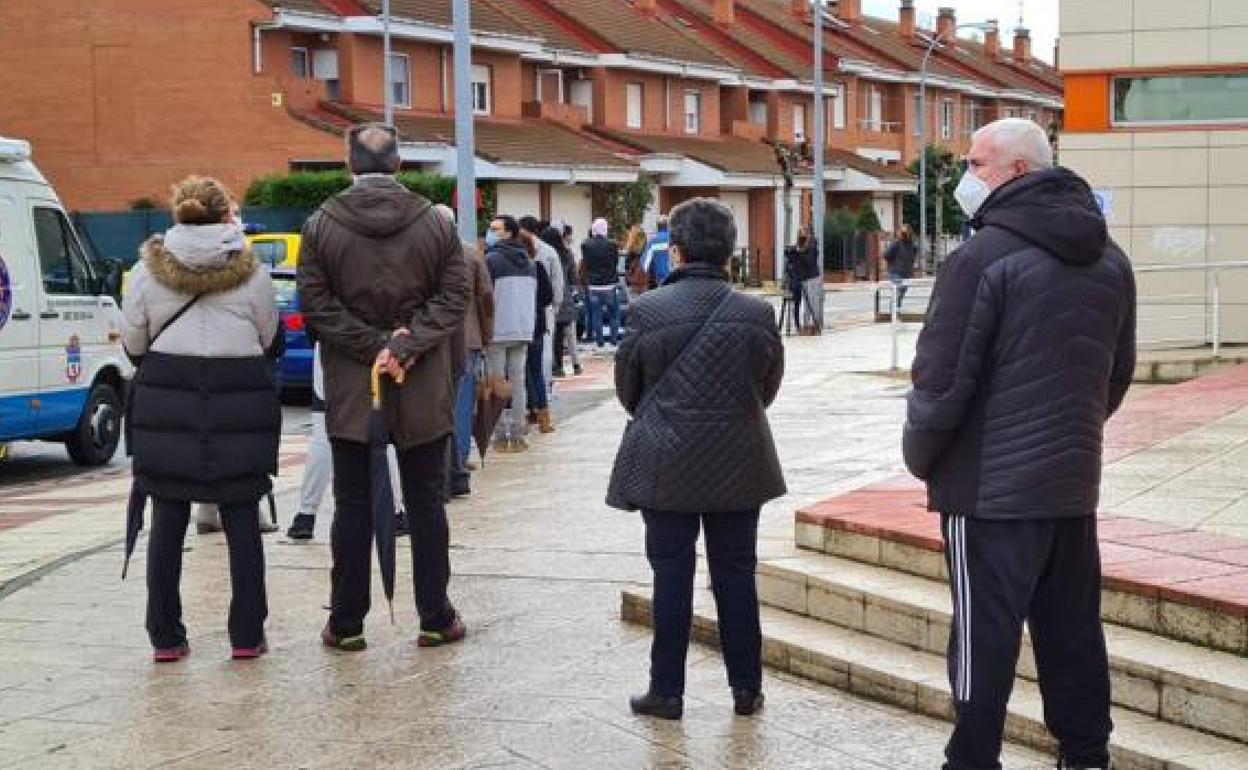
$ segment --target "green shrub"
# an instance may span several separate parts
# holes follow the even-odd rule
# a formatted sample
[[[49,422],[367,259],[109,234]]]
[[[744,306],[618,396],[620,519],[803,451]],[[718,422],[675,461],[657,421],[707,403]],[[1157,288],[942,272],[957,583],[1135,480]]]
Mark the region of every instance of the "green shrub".
[[[254,181],[248,189],[245,198],[245,205],[278,208],[315,208],[337,193],[350,187],[351,177],[346,171],[301,172],[263,177]],[[396,177],[404,186],[436,203],[451,204],[456,180],[437,175],[414,172],[402,172]]]

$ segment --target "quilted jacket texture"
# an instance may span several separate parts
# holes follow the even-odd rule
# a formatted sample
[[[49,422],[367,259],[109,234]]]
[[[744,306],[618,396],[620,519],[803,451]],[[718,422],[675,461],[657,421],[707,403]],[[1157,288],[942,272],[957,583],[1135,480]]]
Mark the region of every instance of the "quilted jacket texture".
[[[927,481],[928,508],[946,513],[996,520],[1080,517],[1097,512],[1104,423],[1121,403],[1130,384],[1135,364],[1135,284],[1129,260],[1112,240],[1087,184],[1072,172],[1059,168],[1028,174],[995,190],[972,223],[977,235],[950,256],[935,287],[913,367],[903,444],[906,464],[914,475]]]
[[[696,263],[672,273],[664,287],[645,294],[630,307],[628,330],[615,358],[616,395],[633,418],[626,429],[613,468],[607,501],[612,507],[702,514],[750,510],[787,491],[765,410],[777,395],[784,369],[784,352],[772,309],[762,301],[733,292],[722,270]],[[698,330],[726,296],[728,302],[699,337]]]

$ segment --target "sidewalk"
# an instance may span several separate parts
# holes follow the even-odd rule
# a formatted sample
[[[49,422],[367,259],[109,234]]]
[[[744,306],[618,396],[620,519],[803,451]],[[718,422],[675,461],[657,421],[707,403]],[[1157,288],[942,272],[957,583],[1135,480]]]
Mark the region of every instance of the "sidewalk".
[[[0,596],[0,767],[654,767],[917,768],[936,764],[948,726],[769,673],[767,709],[762,720],[735,720],[717,655],[693,648],[687,714],[681,725],[658,725],[629,716],[624,698],[646,682],[648,635],[618,622],[620,588],[648,582],[639,517],[606,509],[601,499],[625,416],[611,397],[609,361],[595,360],[585,378],[561,391],[576,413],[523,455],[489,456],[471,498],[451,505],[455,600],[471,626],[466,644],[442,650],[417,650],[406,544],[401,545],[396,627],[379,607],[368,628],[371,650],[353,657],[326,652],[317,643],[330,567],[324,532],[308,546],[267,539],[271,656],[257,663],[230,664],[224,627],[228,582],[222,536],[204,536],[186,559],[183,586],[194,655],[182,665],[153,668],[143,630],[142,543],[129,582],[118,581],[121,557],[116,545],[42,573],[42,578]],[[890,340],[887,327],[867,326],[817,338],[789,338],[787,378],[771,417],[791,493],[763,511],[763,555],[791,550],[795,509],[899,476],[898,446],[907,382],[886,374]],[[1112,430],[1105,493],[1115,512],[1236,535],[1248,526],[1242,470],[1248,449],[1248,367],[1185,385],[1140,391],[1124,411],[1142,416]],[[11,554],[63,553],[66,545],[118,541],[128,480],[114,475],[40,489],[7,490],[0,509],[0,562],[19,563]],[[293,515],[303,446],[297,436],[284,443],[279,505],[284,521]],[[1014,749],[1005,760],[1010,769],[1045,767],[1043,757]],[[908,359],[917,329],[907,327],[902,359]]]
[[[911,770],[936,763],[947,735],[947,725],[788,678],[767,675],[768,706],[760,719],[734,718],[719,657],[701,647],[692,648],[686,715],[681,724],[659,724],[629,715],[625,698],[645,684],[649,635],[618,621],[620,588],[648,582],[639,517],[607,509],[601,500],[625,415],[613,401],[605,366],[571,398],[598,397],[523,455],[490,456],[472,497],[451,506],[455,600],[471,627],[465,644],[439,650],[416,649],[407,545],[400,545],[396,627],[379,607],[368,627],[370,650],[355,656],[337,655],[318,646],[330,557],[323,538],[305,546],[267,539],[271,656],[256,663],[230,663],[224,630],[228,585],[222,536],[205,536],[186,558],[182,588],[194,653],[184,664],[154,668],[142,628],[143,580],[119,581],[120,549],[115,546],[65,565],[0,599],[0,767],[310,767],[687,768],[760,767]],[[852,371],[868,367],[879,334],[870,327],[840,335],[789,340],[789,376],[773,415],[794,494],[766,509],[766,534],[773,547],[792,545],[792,512],[799,502],[892,474],[902,383]],[[1043,757],[1011,748],[1006,760],[1010,769],[1044,767]],[[278,500],[285,519],[293,513],[293,493],[286,487]],[[0,551],[7,550],[6,536],[34,525],[28,524],[0,532]],[[132,573],[142,576],[142,546]],[[297,463],[298,445],[284,447]],[[106,527],[121,527],[111,513]]]

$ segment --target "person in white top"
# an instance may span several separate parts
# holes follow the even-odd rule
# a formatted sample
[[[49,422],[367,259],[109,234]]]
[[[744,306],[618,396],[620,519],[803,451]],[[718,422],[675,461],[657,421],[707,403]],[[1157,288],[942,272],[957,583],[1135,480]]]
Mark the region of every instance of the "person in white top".
[[[312,431],[304,468],[304,474],[301,486],[299,510],[286,533],[291,540],[309,540],[313,538],[316,518],[332,478],[332,466],[331,447],[326,430],[324,392],[324,376],[320,355],[320,343],[314,346],[313,371],[313,401],[311,409]],[[391,486],[398,522],[397,535],[406,534],[407,526],[394,446],[389,446],[387,454]]]

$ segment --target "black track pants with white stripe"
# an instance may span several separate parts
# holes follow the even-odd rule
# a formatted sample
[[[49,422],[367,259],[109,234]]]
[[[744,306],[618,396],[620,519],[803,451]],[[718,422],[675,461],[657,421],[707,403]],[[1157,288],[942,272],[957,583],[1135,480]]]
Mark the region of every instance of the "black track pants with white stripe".
[[[1062,756],[1075,766],[1102,767],[1108,765],[1107,746],[1111,728],[1108,662],[1100,614],[1100,562],[1095,518],[1007,521],[988,521],[944,514],[942,524],[955,613],[948,651],[950,680],[955,702],[956,726],[946,749],[946,770],[998,770],[1007,705],[1013,685],[1024,620],[1030,630],[1043,698],[1045,723],[1058,742]]]

